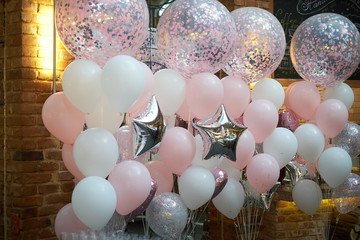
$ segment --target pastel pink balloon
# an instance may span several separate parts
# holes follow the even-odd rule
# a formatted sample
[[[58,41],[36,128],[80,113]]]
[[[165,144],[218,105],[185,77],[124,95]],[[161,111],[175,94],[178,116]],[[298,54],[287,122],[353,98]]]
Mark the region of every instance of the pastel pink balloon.
[[[291,87],[290,91],[286,94],[286,98],[287,98],[285,102],[286,108],[293,110],[299,117],[306,120],[310,120],[313,116],[315,114],[316,110],[320,103],[321,98],[320,93],[316,86],[312,83],[307,81],[301,81],[296,83]]]
[[[287,110],[291,110],[290,106],[289,105],[289,94],[292,88],[295,84],[297,82],[291,82],[293,83],[289,84],[285,90],[285,92],[284,105],[285,105]]]
[[[45,102],[42,109],[42,120],[45,126],[49,132],[61,141],[68,144],[73,144],[75,141],[78,135],[82,132],[85,121],[85,115],[73,105],[70,102],[65,96],[64,92],[57,92],[59,93],[52,94]]]
[[[116,211],[122,215],[127,215],[141,205],[145,201],[149,194],[151,189],[151,176],[148,170],[142,163],[132,160],[127,160],[129,161],[124,161],[117,164],[110,174],[108,180],[113,186],[115,190],[117,199]]]
[[[224,93],[224,89],[221,82],[219,78],[213,74],[209,73],[201,73],[193,76],[190,80],[187,85],[186,94],[186,101],[192,113],[197,117],[201,119],[208,117],[212,114],[218,109],[221,104],[223,97]]]
[[[328,99],[320,104],[316,112],[315,120],[316,118],[316,123],[321,130],[326,136],[331,138],[337,136],[344,128],[348,120],[348,112],[347,108],[343,102],[337,99]]]
[[[227,76],[221,80],[224,90],[224,96],[222,102],[225,105],[228,115],[233,118],[237,118],[242,115],[246,108],[250,102],[250,89],[247,83],[241,79],[237,77],[233,76]]]
[[[73,204],[69,203],[68,204],[61,208],[58,213],[55,219],[55,232],[58,239],[60,239],[61,234],[62,232],[71,233],[75,233],[80,232],[80,231],[89,229],[85,224],[81,222],[75,214],[73,210],[72,205]]]
[[[259,194],[263,193],[271,189],[278,179],[280,174],[279,166],[275,158],[268,154],[262,153],[263,154],[258,154],[253,157],[251,162],[247,166],[247,177],[250,184]]]
[[[231,162],[228,158],[227,160],[232,166],[240,170],[247,166],[247,165],[251,160],[254,154],[255,150],[256,142],[255,144],[255,139],[251,132],[248,129],[243,132],[238,140],[236,148],[236,162],[232,161]]]
[[[190,166],[196,151],[196,145],[194,137],[190,133],[190,132],[183,128],[179,127],[174,127],[172,128],[168,128],[166,131],[159,148],[159,155],[161,159],[166,165],[170,170],[171,172],[179,175],[189,166]]]
[[[276,127],[278,123],[278,113],[276,108],[273,103],[268,100],[263,99],[259,99],[250,103],[246,110],[245,110],[243,118],[244,124],[250,131],[253,135],[256,143],[262,143],[265,138],[269,136]]]
[[[150,101],[153,94],[154,84],[154,76],[151,70],[146,64],[142,63],[141,63],[145,71],[146,77],[146,83],[145,88],[142,95],[141,96],[136,102],[128,111],[128,113],[134,116],[138,115],[145,110],[147,106]]]
[[[170,192],[172,191],[173,183],[173,175],[166,165],[163,162],[159,161],[150,161],[145,164],[151,175],[151,176],[156,182],[158,186],[156,193],[157,194],[159,194],[165,192]]]
[[[76,164],[73,157],[73,146],[68,144],[64,144],[62,148],[62,157],[64,164],[67,169],[74,177],[77,181],[77,182],[83,179],[84,177],[85,176],[81,173]]]

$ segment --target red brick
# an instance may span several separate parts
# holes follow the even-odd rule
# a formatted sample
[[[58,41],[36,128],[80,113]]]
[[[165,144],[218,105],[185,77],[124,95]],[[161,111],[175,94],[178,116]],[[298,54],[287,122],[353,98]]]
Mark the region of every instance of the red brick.
[[[296,223],[292,223],[284,222],[282,223],[278,223],[276,227],[277,230],[285,230],[296,229],[297,225]]]
[[[42,139],[38,139],[37,142],[38,149],[44,149],[55,148],[59,148],[59,141],[53,138],[40,138]]]
[[[71,193],[55,193],[50,195],[49,195],[45,197],[45,202],[49,204],[58,203],[67,203],[71,202]]]
[[[25,208],[20,210],[20,215],[22,219],[32,218],[37,217],[38,213],[37,213],[38,211],[36,207],[31,207],[29,208]]]
[[[47,217],[43,217],[45,218],[38,218],[28,219],[24,220],[23,225],[23,229],[26,230],[36,229],[43,228],[51,226],[51,222],[49,218]]]
[[[294,214],[287,216],[286,220],[292,222],[297,222],[301,221],[308,220],[311,218],[307,215],[305,214]]]
[[[42,105],[40,104],[34,104],[30,103],[28,104],[13,104],[9,105],[10,110],[9,108],[11,114],[41,114],[42,109]]]
[[[61,181],[72,180],[74,178],[72,174],[70,172],[66,171],[67,172],[59,172],[58,174],[60,182]]]
[[[62,160],[62,154],[61,149],[57,150],[49,150],[45,151],[45,158],[49,160]],[[68,170],[66,169],[67,168],[63,169],[61,165],[59,169],[61,171],[63,170]]]
[[[13,174],[13,177],[14,183],[26,184],[45,183],[50,181],[51,179],[51,174],[49,173],[23,173],[19,174]]]
[[[54,228],[44,228],[46,229],[41,229],[39,232],[38,237],[41,239],[46,239],[44,238],[48,239],[50,237],[55,237],[56,235],[53,229]]]
[[[61,191],[64,192],[72,192],[74,188],[74,182],[65,182],[67,183],[62,183],[61,186]]]
[[[7,146],[9,150],[20,150],[18,149],[25,150],[29,150],[36,149],[36,143],[33,139],[29,140],[25,139],[9,139],[11,138],[7,139]]]
[[[34,185],[30,185],[32,186],[12,186],[11,185],[9,194],[15,197],[19,197],[28,196],[36,195],[37,191],[37,187]]]
[[[307,236],[309,232],[306,230],[290,230],[292,231],[287,231],[286,233],[287,237],[295,238],[305,236]]]
[[[59,187],[59,185],[57,184],[46,184],[44,185],[38,185],[38,192],[42,194],[54,193],[58,191]]]
[[[13,197],[12,200],[12,205],[15,207],[28,207],[41,206],[43,202],[43,197],[39,195],[36,195],[34,196],[17,197]]]
[[[38,208],[38,216],[48,216],[52,215],[57,214],[60,209],[59,206],[61,205],[45,205],[47,206],[42,206]]]
[[[8,116],[7,119],[7,125],[8,127],[17,126],[31,126],[36,124],[36,116],[32,115],[19,115],[15,116]]]
[[[22,8],[21,8],[23,12],[37,12],[38,8],[38,5],[34,2],[28,0],[24,0],[22,3]]]
[[[298,222],[298,227],[299,229],[306,228],[311,228],[315,227],[315,226],[314,222],[310,221],[301,221],[303,222]]]
[[[13,79],[35,79],[36,77],[36,71],[32,69],[26,69],[22,68],[24,69],[18,69],[10,70],[6,71],[7,76],[8,80]]]

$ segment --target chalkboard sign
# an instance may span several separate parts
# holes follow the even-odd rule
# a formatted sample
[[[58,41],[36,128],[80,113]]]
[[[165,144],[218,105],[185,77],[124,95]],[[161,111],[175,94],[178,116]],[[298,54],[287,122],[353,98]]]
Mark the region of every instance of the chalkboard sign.
[[[341,14],[346,17],[354,23],[360,32],[360,0],[274,0],[274,14],[283,26],[285,32],[287,44],[285,55],[279,67],[275,72],[275,78],[279,78],[296,79],[301,78],[295,70],[291,62],[290,55],[290,45],[291,39],[297,27],[306,19],[316,14],[329,12]],[[360,65],[353,75],[348,79],[353,80],[360,80]]]

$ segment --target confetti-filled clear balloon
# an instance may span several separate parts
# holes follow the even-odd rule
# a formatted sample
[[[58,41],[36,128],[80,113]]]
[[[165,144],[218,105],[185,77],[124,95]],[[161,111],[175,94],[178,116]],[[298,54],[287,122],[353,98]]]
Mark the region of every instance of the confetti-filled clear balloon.
[[[356,69],[360,61],[360,37],[359,32],[354,24],[348,19],[340,15],[332,13],[323,13],[311,17],[305,20],[296,30],[292,38],[290,49],[290,56],[295,69],[303,79],[312,82],[318,86],[323,87],[331,87],[346,80]]]
[[[64,45],[76,58],[83,58],[95,61],[102,67],[108,59],[120,54],[133,55],[145,40],[147,33],[149,21],[149,15],[147,5],[145,0],[130,1],[126,0],[101,0],[85,1],[63,0],[56,1],[56,24],[58,33]]]
[[[157,234],[167,239],[175,239],[180,236],[186,225],[187,221],[187,208],[181,199],[179,195],[175,193],[165,192],[158,195],[152,201],[147,209],[146,214],[146,219],[148,222],[151,229]]]
[[[359,124],[348,122],[342,132],[333,138],[333,142],[332,142],[334,145],[343,149],[347,152],[348,152],[351,158],[355,157],[359,155],[360,153],[360,128]]]
[[[234,39],[236,31],[234,22],[228,10],[219,2],[215,0],[177,0],[167,8],[161,17],[157,27],[156,44],[158,47],[160,55],[163,59],[168,67],[176,70],[186,76],[198,73],[207,72],[215,73],[221,69],[226,61],[234,43]]]
[[[144,63],[151,69],[153,73],[155,73],[160,70],[166,68],[165,64],[161,58],[159,54],[158,49],[155,43],[156,29],[157,28],[150,28],[149,27],[147,36],[145,41],[140,48],[136,53],[136,59]]]
[[[285,51],[286,43],[284,31],[280,23],[273,14],[267,11],[259,8],[251,7],[244,7],[231,12],[232,17],[234,18],[237,32],[236,42],[228,63],[225,65],[224,70],[228,75],[234,75],[240,77],[247,82],[254,82],[264,78],[272,73],[279,65],[284,55]]]
[[[346,180],[341,184],[332,190],[332,198],[337,209],[340,213],[345,214],[353,210],[354,209],[359,206],[360,202],[360,176],[356,174],[352,173],[350,173],[350,174]]]

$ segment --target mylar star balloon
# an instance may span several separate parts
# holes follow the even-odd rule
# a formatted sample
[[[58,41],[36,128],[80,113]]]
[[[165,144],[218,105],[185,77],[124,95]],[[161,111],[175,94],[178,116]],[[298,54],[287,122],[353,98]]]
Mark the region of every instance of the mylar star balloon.
[[[261,194],[260,197],[261,208],[262,208],[267,211],[271,210],[270,209],[271,203],[275,192],[281,184],[280,182],[277,182],[270,190],[266,192]]]
[[[142,115],[138,117],[133,120],[133,124],[135,136],[135,144],[134,155],[138,156],[153,148],[157,147],[160,143],[166,127],[163,116],[161,112],[158,104],[155,97],[152,98],[146,110]]]
[[[226,112],[224,105],[221,106],[214,115],[209,118],[196,122],[192,122],[193,127],[197,130],[202,137],[204,144],[204,154],[203,158],[207,160],[214,156],[218,155],[226,157],[232,161],[236,161],[236,147],[238,140],[241,135],[247,128],[231,119]]]
[[[276,182],[274,186],[268,191],[264,193],[260,194],[256,192],[256,190],[251,187],[247,180],[242,181],[246,195],[245,201],[243,207],[244,208],[248,207],[248,206],[252,207],[261,208],[266,211],[270,210],[271,203],[275,192],[281,184],[280,182]]]

